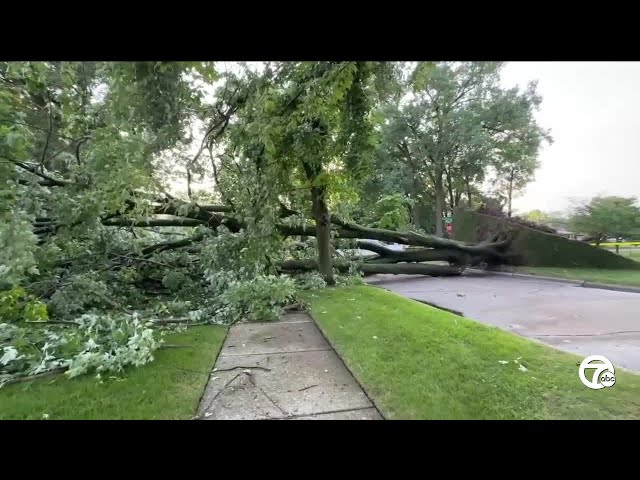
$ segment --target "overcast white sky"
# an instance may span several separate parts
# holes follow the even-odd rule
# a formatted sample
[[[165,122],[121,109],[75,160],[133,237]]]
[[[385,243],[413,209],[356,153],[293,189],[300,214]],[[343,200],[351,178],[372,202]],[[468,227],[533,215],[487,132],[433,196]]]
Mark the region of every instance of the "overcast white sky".
[[[541,166],[536,173],[536,180],[529,185],[522,196],[514,200],[514,208],[521,212],[536,209],[551,211],[563,210],[571,206],[570,199],[586,199],[598,194],[640,197],[640,154],[638,142],[640,134],[640,62],[508,62],[502,74],[504,84],[525,86],[531,80],[539,80],[538,89],[544,100],[536,116],[543,127],[550,128],[555,142],[550,146],[545,146],[540,155]]]

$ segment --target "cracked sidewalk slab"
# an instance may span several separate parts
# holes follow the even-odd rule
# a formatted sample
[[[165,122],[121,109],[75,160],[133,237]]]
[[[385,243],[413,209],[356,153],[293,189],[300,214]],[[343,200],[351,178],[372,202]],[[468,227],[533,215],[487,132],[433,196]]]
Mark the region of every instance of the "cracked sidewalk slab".
[[[296,313],[285,315],[282,322],[242,324],[231,327],[202,398],[197,418],[213,420],[308,419],[326,420],[353,419],[383,419],[360,386],[328,343],[311,318],[305,314]]]

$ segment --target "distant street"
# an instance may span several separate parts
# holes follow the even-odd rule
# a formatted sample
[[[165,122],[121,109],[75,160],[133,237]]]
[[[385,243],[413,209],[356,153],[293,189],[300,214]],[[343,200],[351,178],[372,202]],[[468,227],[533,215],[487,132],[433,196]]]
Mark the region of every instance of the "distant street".
[[[368,282],[408,297],[458,312],[467,317],[486,324],[494,325],[522,336],[529,337],[555,347],[584,357],[594,354],[605,355],[616,366],[640,372],[640,294],[587,288],[551,281],[475,273],[468,273],[461,277],[433,278],[403,275],[379,275],[369,278]]]

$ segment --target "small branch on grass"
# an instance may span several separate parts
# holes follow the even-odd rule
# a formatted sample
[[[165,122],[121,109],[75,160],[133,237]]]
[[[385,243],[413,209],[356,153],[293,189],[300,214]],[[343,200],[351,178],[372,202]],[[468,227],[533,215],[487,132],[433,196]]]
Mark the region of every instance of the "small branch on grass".
[[[27,381],[36,380],[44,377],[56,375],[63,373],[69,368],[67,367],[59,367],[54,369],[44,372],[32,375],[28,375],[18,376],[10,379],[4,382],[3,386],[11,384],[23,382]]]

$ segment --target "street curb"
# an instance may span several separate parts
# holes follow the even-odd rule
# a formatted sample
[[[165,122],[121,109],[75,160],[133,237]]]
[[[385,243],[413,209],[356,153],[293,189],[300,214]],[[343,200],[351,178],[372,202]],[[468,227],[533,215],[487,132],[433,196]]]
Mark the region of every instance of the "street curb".
[[[620,285],[608,284],[604,284],[588,282],[584,282],[582,286],[586,288],[592,288],[609,290],[626,292],[633,293],[640,293],[640,287],[636,287]]]
[[[510,276],[515,277],[528,278],[544,280],[557,282],[561,283],[572,284],[582,286],[585,282],[581,280],[564,279],[556,277],[551,277],[535,275],[518,273],[507,272],[493,271],[488,271],[473,269],[467,269],[470,271],[477,273],[482,273],[488,275]]]
[[[640,293],[640,287],[627,286],[611,284],[604,284],[580,280],[564,279],[556,277],[552,277],[528,274],[504,272],[492,271],[488,272],[488,271],[473,269],[468,269],[469,271],[491,275],[508,276],[526,278],[543,280],[575,285],[585,288],[591,288],[624,292],[633,293]]]
[[[388,420],[383,414],[379,406],[355,375],[353,371],[336,348],[334,343],[326,333],[312,313],[310,308],[303,310],[311,319],[315,326],[320,332],[344,366],[351,375],[358,386],[359,386],[371,403],[374,409],[376,410],[383,420]]]

